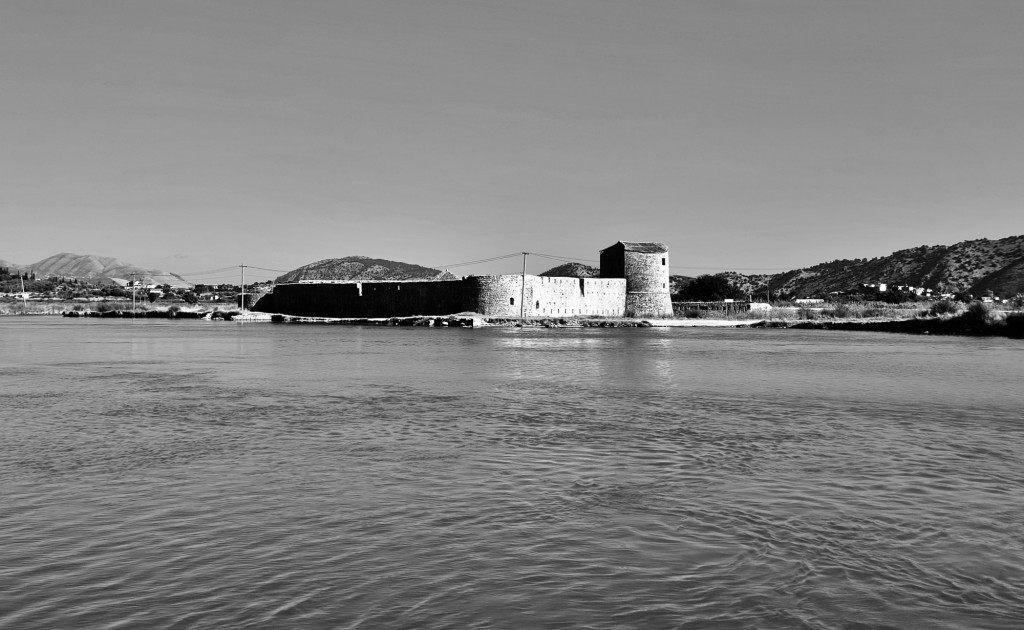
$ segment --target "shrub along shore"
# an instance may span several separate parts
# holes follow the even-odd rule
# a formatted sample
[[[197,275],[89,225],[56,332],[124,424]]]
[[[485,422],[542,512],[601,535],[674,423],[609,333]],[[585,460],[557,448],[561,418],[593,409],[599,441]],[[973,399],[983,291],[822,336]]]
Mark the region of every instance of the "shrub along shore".
[[[981,302],[973,302],[964,309],[947,310],[945,306],[931,309],[912,318],[868,321],[815,319],[794,322],[787,327],[807,329],[853,330],[923,334],[985,336],[1003,336],[1013,338],[1024,338],[1024,312],[1008,312],[996,310],[989,305]]]

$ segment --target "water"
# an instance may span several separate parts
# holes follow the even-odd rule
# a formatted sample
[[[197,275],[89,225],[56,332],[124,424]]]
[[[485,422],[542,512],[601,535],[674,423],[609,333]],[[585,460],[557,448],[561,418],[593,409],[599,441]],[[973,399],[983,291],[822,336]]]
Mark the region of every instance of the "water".
[[[1020,628],[1024,617],[1024,342],[1003,339],[936,338],[820,331],[700,329],[465,330],[7,317],[0,325],[0,628]]]

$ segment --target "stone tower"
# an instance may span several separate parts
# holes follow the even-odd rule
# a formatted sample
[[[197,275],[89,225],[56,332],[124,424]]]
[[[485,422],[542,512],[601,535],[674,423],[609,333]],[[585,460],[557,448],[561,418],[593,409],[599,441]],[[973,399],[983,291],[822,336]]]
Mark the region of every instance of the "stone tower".
[[[602,278],[626,278],[626,292],[625,315],[629,317],[672,318],[673,312],[669,289],[669,274],[668,249],[665,244],[653,242],[624,242],[620,241],[600,252],[600,274]]]

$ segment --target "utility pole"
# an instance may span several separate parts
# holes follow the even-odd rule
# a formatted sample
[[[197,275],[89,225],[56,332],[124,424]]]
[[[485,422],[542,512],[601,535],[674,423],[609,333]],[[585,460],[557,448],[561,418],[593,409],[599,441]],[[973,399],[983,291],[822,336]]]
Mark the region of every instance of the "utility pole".
[[[521,326],[524,322],[525,302],[525,280],[526,262],[526,258],[529,252],[523,252],[523,265],[522,276],[521,299],[521,313],[520,317],[521,321]]]
[[[241,271],[241,292],[240,307],[242,312],[245,312],[245,306],[244,301],[245,295],[244,274],[244,270],[246,265],[242,264],[240,265]]]
[[[132,287],[133,309],[132,307],[133,321],[136,316],[136,298],[137,278],[138,274],[136,273],[129,274],[132,279]]]

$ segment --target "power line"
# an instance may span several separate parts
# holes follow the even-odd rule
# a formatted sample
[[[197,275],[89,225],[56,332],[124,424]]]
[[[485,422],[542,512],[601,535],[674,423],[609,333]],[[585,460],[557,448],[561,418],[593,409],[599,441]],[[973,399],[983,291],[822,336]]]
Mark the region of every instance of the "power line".
[[[246,268],[255,269],[271,272],[280,273],[287,273],[292,270],[285,270],[271,269],[253,266],[245,265]]]
[[[191,273],[177,274],[184,276],[197,276],[221,273],[228,271],[232,271],[237,267],[226,267],[212,270],[192,272]]]
[[[728,268],[721,266],[717,267],[683,266],[672,265],[670,269],[697,270],[716,270],[720,271]],[[748,267],[736,267],[727,270],[736,271],[740,269],[750,271],[788,271],[788,268],[770,268]]]
[[[437,265],[432,266],[431,268],[438,269],[446,269],[490,262],[519,256],[523,254],[523,252],[516,252],[514,253],[495,257],[484,259],[453,264]]]
[[[177,274],[183,277],[198,277],[225,274],[227,272],[232,272],[239,267],[237,266],[193,272],[189,273]],[[275,273],[288,273],[289,270],[272,269],[246,265],[246,268]]]
[[[232,274],[230,275],[225,275],[206,278],[191,282],[194,284],[230,284],[237,285],[237,282],[234,282],[235,279],[239,279],[237,275]],[[246,266],[247,270],[248,266]]]
[[[235,277],[233,273],[230,275],[223,275],[205,278],[201,279],[201,281],[194,282],[193,284],[208,284],[213,281],[231,279]]]
[[[533,252],[529,253],[533,255],[560,261],[565,262],[575,262],[598,263],[599,265],[599,260],[577,258],[558,256]]]

